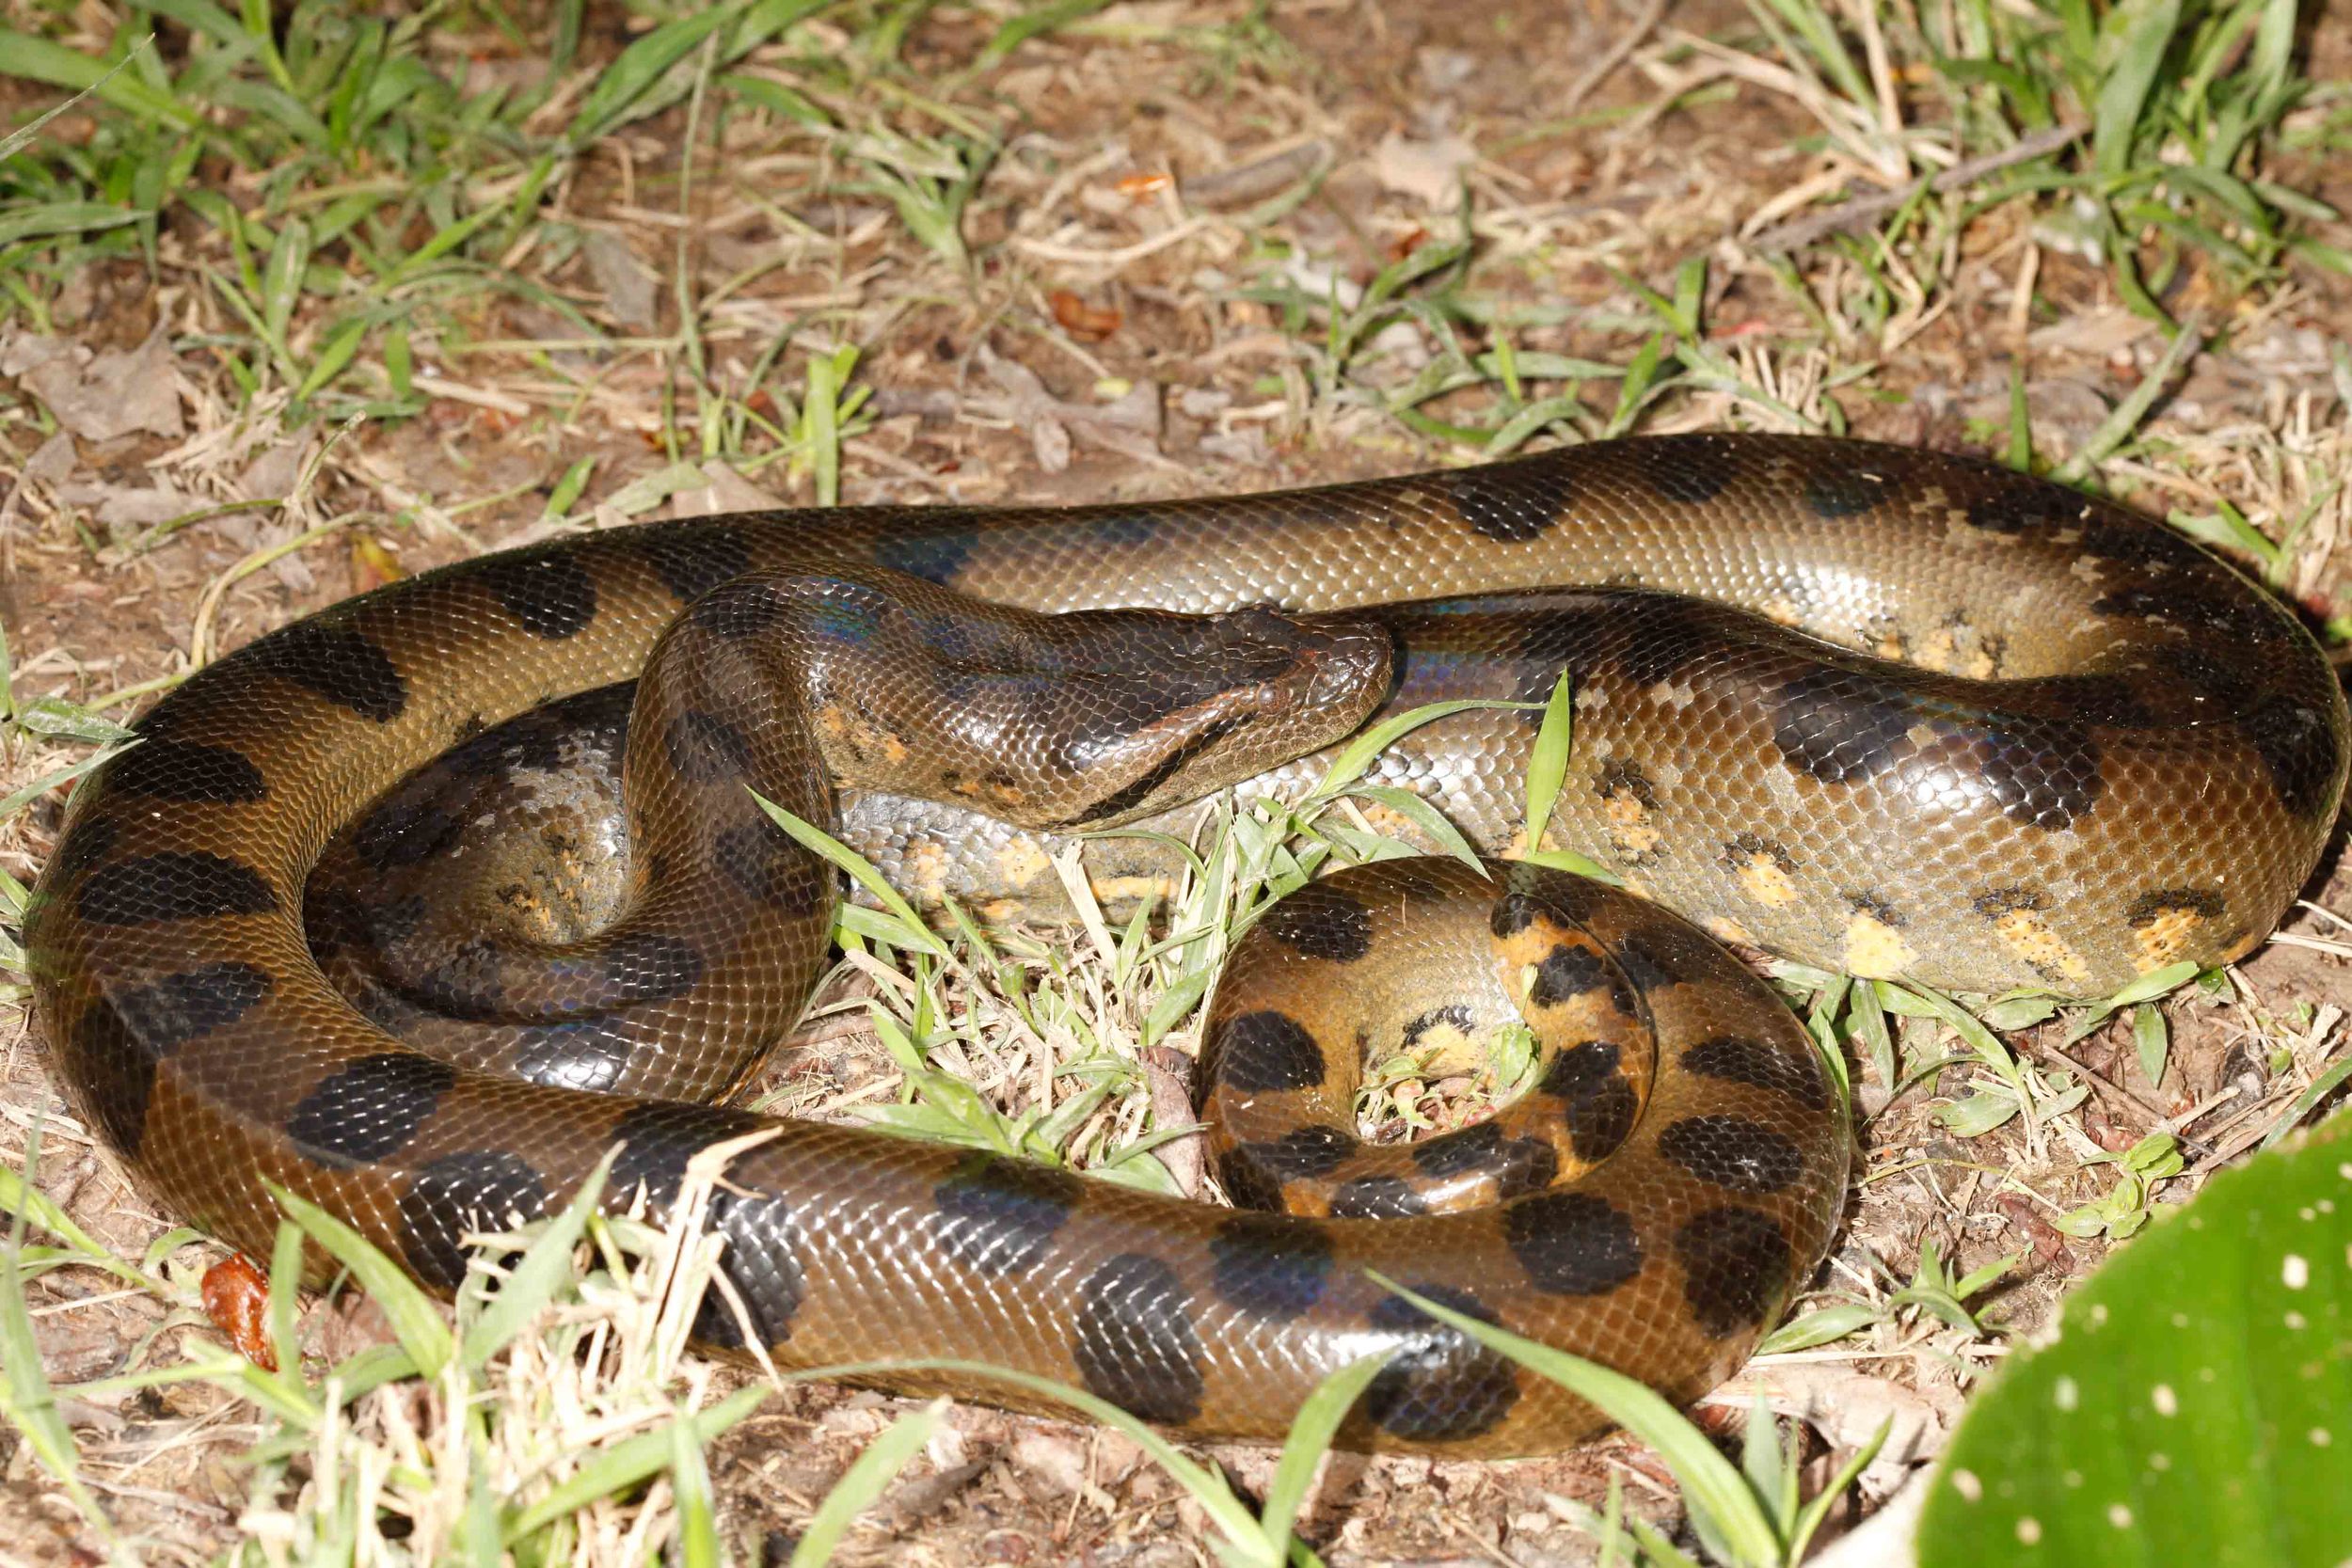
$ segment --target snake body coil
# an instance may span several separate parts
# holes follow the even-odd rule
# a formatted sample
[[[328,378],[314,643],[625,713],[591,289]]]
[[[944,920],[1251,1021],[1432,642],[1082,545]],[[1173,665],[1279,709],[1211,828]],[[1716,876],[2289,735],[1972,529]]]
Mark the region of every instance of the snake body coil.
[[[1554,1449],[1593,1429],[1592,1412],[1383,1291],[1367,1273],[1692,1398],[1735,1367],[1824,1249],[1845,1191],[1846,1122],[1809,1040],[1767,988],[1684,920],[1818,965],[1981,991],[2023,984],[2094,995],[2174,961],[2222,962],[2262,940],[2314,866],[2345,784],[2345,705],[2317,647],[2286,611],[2189,543],[2122,509],[1976,461],[1859,443],[1724,436],[1610,442],[1494,467],[1259,497],[1067,510],[855,509],[628,528],[470,562],[378,590],[268,636],[188,679],[81,788],[27,922],[39,1008],[78,1108],[168,1208],[250,1250],[268,1246],[273,1180],[339,1213],[434,1286],[456,1283],[462,1233],[546,1212],[617,1143],[609,1194],[668,1201],[698,1149],[769,1126],[775,1135],[735,1158],[712,1212],[739,1312],[706,1307],[703,1338],[799,1364],[961,1355],[1060,1378],[1187,1433],[1279,1435],[1318,1379],[1371,1352],[1392,1351],[1343,1439],[1475,1455]],[[1200,1094],[1223,1185],[1245,1211],[1169,1199],[1015,1161],[718,1107],[789,1027],[824,962],[834,879],[750,805],[747,784],[807,818],[834,821],[917,891],[1025,907],[1058,831],[1153,816],[1227,782],[1273,788],[1372,714],[1448,695],[1544,698],[1565,668],[1575,689],[1574,747],[1550,836],[1611,864],[1655,903],[1528,865],[1390,861],[1324,879],[1273,907],[1230,960],[1207,1030]],[[615,917],[568,941],[512,921],[469,932],[399,888],[464,840],[466,816],[404,775],[455,745],[459,761],[533,744],[531,711],[643,675],[625,740],[628,865]],[[1539,1087],[1484,1125],[1401,1148],[1359,1143],[1352,1100],[1361,1053],[1514,1026],[1537,1034]],[[1431,723],[1383,755],[1374,780],[1423,792],[1489,854],[1513,850],[1534,716],[1486,708]]]

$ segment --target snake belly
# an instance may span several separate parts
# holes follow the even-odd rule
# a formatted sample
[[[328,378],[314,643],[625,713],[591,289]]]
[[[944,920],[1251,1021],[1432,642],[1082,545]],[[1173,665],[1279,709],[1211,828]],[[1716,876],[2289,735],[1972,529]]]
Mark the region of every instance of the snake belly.
[[[546,1212],[617,1144],[609,1194],[668,1202],[699,1149],[758,1130],[712,1205],[739,1311],[706,1306],[700,1337],[721,1351],[755,1339],[782,1366],[955,1355],[1047,1375],[1189,1433],[1277,1437],[1320,1378],[1371,1353],[1391,1357],[1342,1434],[1350,1445],[1487,1456],[1556,1449],[1595,1429],[1594,1412],[1390,1293],[1380,1279],[1692,1398],[1733,1369],[1824,1250],[1845,1192],[1847,1122],[1805,1035],[1764,986],[1681,917],[1809,963],[1963,989],[2096,995],[2174,962],[2220,963],[2262,941],[2315,865],[2344,789],[2346,709],[2325,658],[2293,616],[2197,546],[2125,510],[1979,461],[1865,443],[1740,436],[1621,440],[1470,469],[1261,496],[1058,510],[851,509],[624,528],[457,564],[360,596],[261,640],[184,682],[79,789],[26,921],[38,1007],[75,1105],[167,1209],[257,1253],[275,1229],[268,1180],[324,1204],[437,1288],[458,1282],[463,1233]],[[1540,701],[1565,670],[1576,695],[1574,746],[1549,837],[1607,863],[1655,903],[1520,863],[1383,863],[1327,878],[1273,907],[1232,956],[1206,1029],[1200,1093],[1223,1184],[1243,1211],[1170,1199],[1025,1163],[707,1104],[739,1086],[791,1022],[822,964],[832,879],[740,810],[746,778],[785,779],[785,804],[825,819],[845,769],[864,792],[847,826],[914,879],[1020,903],[1057,827],[1174,808],[1199,757],[1274,789],[1314,767],[1250,753],[1254,703],[1394,707],[1467,690]],[[636,855],[628,916],[572,944],[483,940],[357,1007],[320,968],[353,933],[304,899],[310,873],[339,836],[394,869],[449,829],[392,787],[421,763],[539,707],[638,676],[660,643],[717,685],[649,681],[629,728]],[[1350,1104],[1362,1038],[1493,1030],[1520,1016],[1543,1051],[1538,1087],[1486,1124],[1400,1148],[1359,1144]],[[1488,853],[1514,849],[1532,719],[1489,709],[1432,723],[1383,754],[1375,778],[1426,793]],[[1011,684],[974,675],[989,648],[1034,635],[979,605],[1062,614],[1157,609],[1213,622],[1094,621]],[[825,649],[860,650],[918,622],[927,659],[888,665],[902,700],[841,699],[821,678]],[[780,623],[797,654],[785,715],[754,722],[723,705]],[[964,721],[1014,698],[1044,774],[987,766],[993,732]],[[869,613],[860,585],[886,578],[918,590]],[[932,1376],[899,1380],[1004,1402],[1001,1389]],[[938,801],[888,801],[910,771]],[[1393,679],[1365,694],[1366,647]]]

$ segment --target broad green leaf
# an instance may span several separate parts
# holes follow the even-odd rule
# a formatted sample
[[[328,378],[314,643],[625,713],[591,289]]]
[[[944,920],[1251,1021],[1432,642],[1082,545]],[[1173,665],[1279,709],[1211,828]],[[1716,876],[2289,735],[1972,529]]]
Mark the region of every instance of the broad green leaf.
[[[2352,1253],[2345,1244],[2352,1190],[2352,1123],[2339,1117],[2326,1135],[2216,1176],[2201,1194],[2122,1250],[2068,1300],[2060,1336],[2050,1346],[2011,1357],[1997,1383],[1973,1404],[1935,1480],[1918,1537],[1920,1568],[2027,1561],[2121,1568],[2191,1563],[2217,1568],[2337,1568],[2352,1540]]]

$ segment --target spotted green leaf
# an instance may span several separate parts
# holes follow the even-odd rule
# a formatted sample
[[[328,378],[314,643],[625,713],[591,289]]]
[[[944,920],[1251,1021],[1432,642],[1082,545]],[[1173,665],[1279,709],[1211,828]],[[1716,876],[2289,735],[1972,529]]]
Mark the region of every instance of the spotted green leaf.
[[[1999,1562],[2136,1566],[2189,1562],[2218,1568],[2335,1568],[2352,1542],[2352,1122],[2339,1117],[2330,1133],[2216,1177],[2199,1197],[2122,1250],[2071,1299],[2056,1343],[2010,1361],[1999,1382],[1974,1405],[1937,1476],[1917,1539],[1921,1568]]]

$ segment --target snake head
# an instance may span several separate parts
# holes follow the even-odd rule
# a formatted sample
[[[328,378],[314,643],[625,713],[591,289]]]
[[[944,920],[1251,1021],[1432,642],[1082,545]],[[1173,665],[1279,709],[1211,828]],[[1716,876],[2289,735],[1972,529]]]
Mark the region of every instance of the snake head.
[[[1358,729],[1391,690],[1393,656],[1392,635],[1383,626],[1342,617],[1293,615],[1266,606],[1250,606],[1221,614],[1194,616],[1126,610],[1064,617],[1085,650],[1067,688],[1059,772],[1072,784],[1054,820],[1038,825],[1067,829],[1112,826],[1184,804],[1336,742]]]

